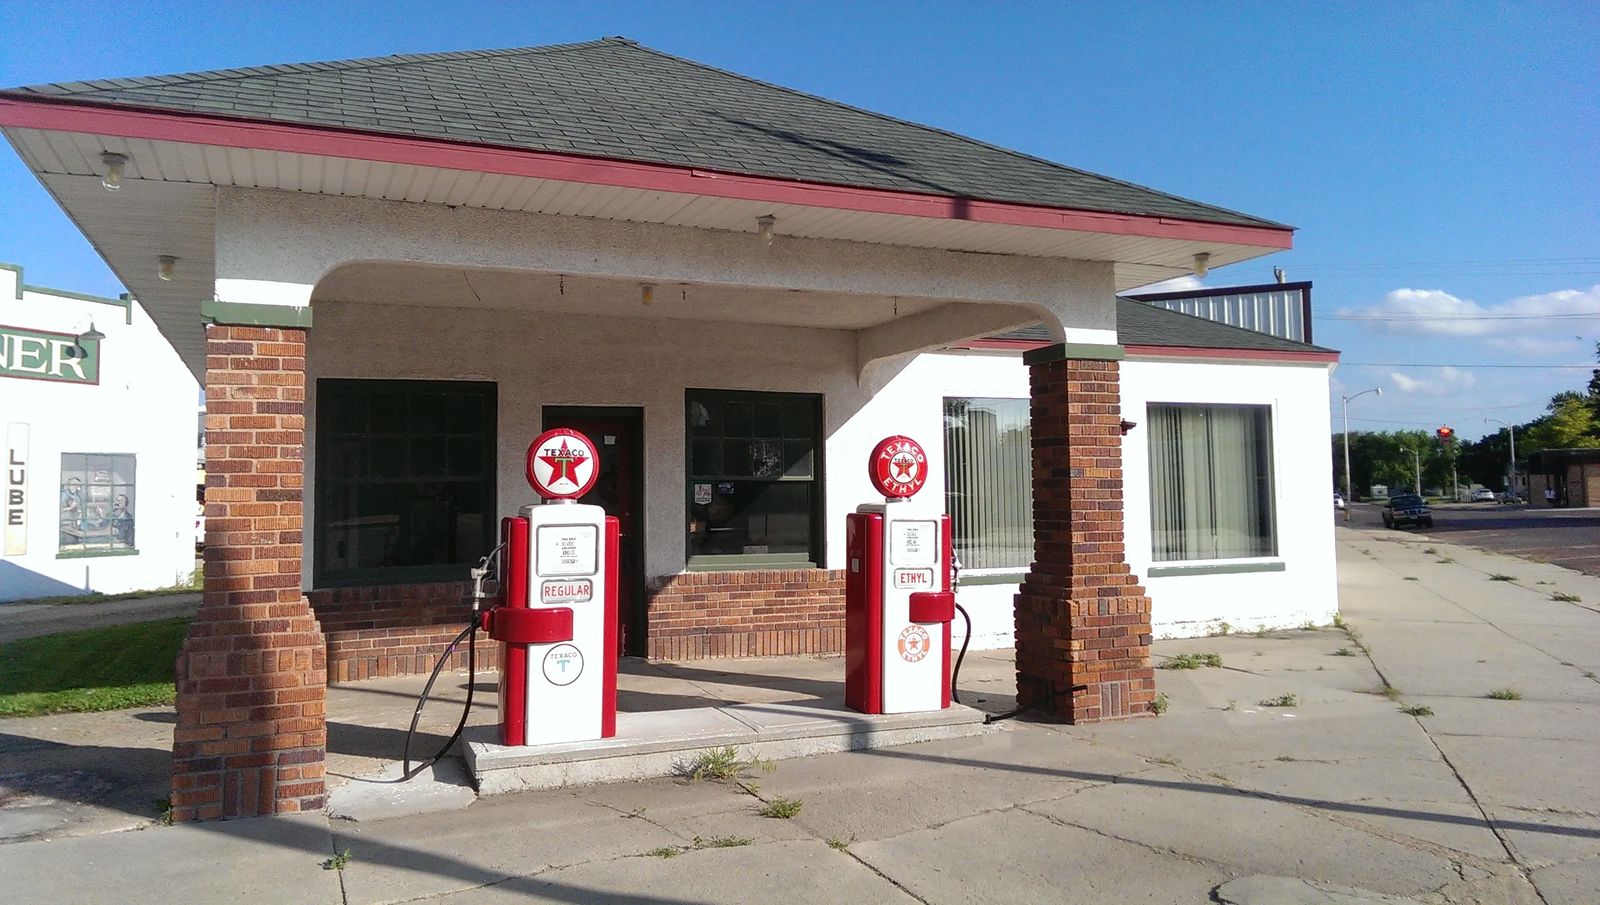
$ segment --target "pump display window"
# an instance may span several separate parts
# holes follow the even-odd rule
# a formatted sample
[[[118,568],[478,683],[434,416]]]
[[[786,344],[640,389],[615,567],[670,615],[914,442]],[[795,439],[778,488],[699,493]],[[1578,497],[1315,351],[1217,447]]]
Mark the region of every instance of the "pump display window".
[[[63,555],[91,556],[135,552],[136,456],[129,454],[62,453],[58,517],[59,527],[59,552]]]
[[[736,391],[690,390],[686,393],[688,556],[689,568],[733,568],[778,565],[808,566],[820,561],[819,527],[822,492],[819,476],[821,397],[813,394],[779,394]]]
[[[317,382],[316,495],[313,581],[319,586],[465,579],[470,565],[494,544],[496,386],[482,382],[323,379]]]

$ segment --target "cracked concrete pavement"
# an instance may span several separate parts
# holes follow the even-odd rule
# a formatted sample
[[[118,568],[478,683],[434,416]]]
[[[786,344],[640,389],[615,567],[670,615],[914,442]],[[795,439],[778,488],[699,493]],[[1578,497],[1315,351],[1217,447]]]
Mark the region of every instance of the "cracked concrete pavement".
[[[1078,728],[1016,721],[988,736],[782,762],[770,773],[752,769],[743,784],[663,780],[497,797],[458,812],[357,823],[312,816],[159,828],[0,846],[8,902],[432,903],[559,902],[1224,902],[1246,905],[1313,903],[1530,903],[1592,905],[1600,894],[1600,578],[1399,533],[1339,530],[1341,602],[1347,627],[1160,642],[1158,661],[1182,652],[1217,652],[1223,667],[1157,672],[1171,709],[1161,718]],[[971,656],[961,682],[1001,710],[1011,667],[1005,654]],[[777,796],[804,802],[792,820],[762,818],[759,807]],[[322,870],[324,860],[347,851],[343,870]],[[1490,699],[1495,688],[1516,691],[1520,700]],[[1293,706],[1265,706],[1289,694]]]

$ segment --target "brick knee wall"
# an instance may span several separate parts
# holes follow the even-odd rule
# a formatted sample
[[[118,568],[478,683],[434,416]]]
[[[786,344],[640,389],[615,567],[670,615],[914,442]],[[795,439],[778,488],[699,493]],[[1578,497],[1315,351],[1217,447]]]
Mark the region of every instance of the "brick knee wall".
[[[1019,704],[1040,706],[1074,723],[1150,714],[1155,697],[1155,681],[1150,656],[1152,604],[1125,561],[1118,365],[1114,361],[1052,361],[1030,365],[1035,560],[1015,599],[1016,654]],[[1074,685],[1087,686],[1077,693],[1065,693]]]
[[[751,657],[844,652],[844,571],[816,569],[779,569],[683,573],[654,579],[648,589],[648,631],[647,654],[650,660],[691,660],[712,657]]]
[[[170,804],[174,822],[319,810],[325,799],[325,645],[319,626],[300,589],[302,526],[301,498],[304,419],[304,330],[210,325],[206,332],[206,534],[203,599],[175,662],[177,724],[174,733]]]
[[[450,641],[466,626],[470,613],[470,585],[464,581],[325,589],[308,592],[307,597],[326,635],[328,682],[333,683],[430,672]],[[477,639],[477,669],[494,669],[498,663],[499,645],[480,632]],[[468,652],[464,643],[452,654],[449,669],[466,669]]]

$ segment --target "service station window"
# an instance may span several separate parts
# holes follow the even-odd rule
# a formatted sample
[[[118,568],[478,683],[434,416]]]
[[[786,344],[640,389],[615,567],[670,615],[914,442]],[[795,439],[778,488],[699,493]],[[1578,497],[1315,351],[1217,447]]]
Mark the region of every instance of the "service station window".
[[[1027,569],[1032,561],[1031,426],[1028,399],[946,397],[944,403],[945,481],[946,512],[951,516],[954,552],[964,570],[1003,569]]]
[[[1271,423],[1269,405],[1152,404],[1148,406],[1153,557],[1156,563],[1275,556]]]
[[[68,556],[112,555],[135,552],[135,479],[136,457],[130,454],[63,453],[61,457],[59,508],[59,555]]]
[[[820,478],[821,428],[821,396],[809,394],[784,394],[691,389],[686,392],[688,564],[691,569],[737,568],[776,565],[809,566],[821,561],[821,505],[823,496]]]
[[[317,381],[317,413],[313,584],[320,586],[465,580],[470,566],[494,546],[496,498],[495,471],[497,400],[495,384],[482,382],[326,379]]]

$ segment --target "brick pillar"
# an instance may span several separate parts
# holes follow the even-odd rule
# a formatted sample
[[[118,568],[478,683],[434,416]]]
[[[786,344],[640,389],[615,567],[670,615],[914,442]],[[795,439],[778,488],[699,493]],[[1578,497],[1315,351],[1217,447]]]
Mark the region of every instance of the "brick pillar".
[[[323,634],[301,590],[302,502],[306,331],[299,328],[220,326],[207,327],[206,414],[206,535],[203,602],[177,658],[177,722],[173,747],[172,817],[180,821],[274,814],[321,809],[324,799],[326,658]]]
[[[1019,705],[1040,707],[1073,724],[1149,714],[1156,694],[1151,658],[1151,604],[1125,562],[1118,365],[1115,361],[1061,360],[1061,346],[1029,355],[1033,473],[1034,561],[1015,601],[1015,623]],[[1075,694],[1057,693],[1074,685],[1088,686]]]

